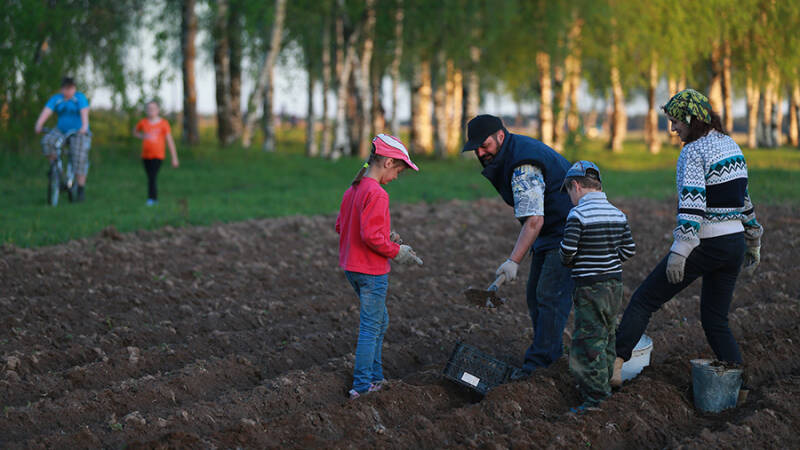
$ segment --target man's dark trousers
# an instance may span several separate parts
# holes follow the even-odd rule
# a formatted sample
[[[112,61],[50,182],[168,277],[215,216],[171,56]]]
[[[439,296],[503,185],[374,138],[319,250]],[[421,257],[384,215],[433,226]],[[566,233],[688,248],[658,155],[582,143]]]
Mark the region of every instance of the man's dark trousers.
[[[561,263],[558,248],[534,253],[531,263],[530,274],[527,286],[527,303],[534,330],[534,337],[533,342],[526,352],[523,370],[530,372],[538,368],[549,366],[563,354],[563,333],[572,305],[571,295],[573,290],[574,284],[570,274],[570,269]]]

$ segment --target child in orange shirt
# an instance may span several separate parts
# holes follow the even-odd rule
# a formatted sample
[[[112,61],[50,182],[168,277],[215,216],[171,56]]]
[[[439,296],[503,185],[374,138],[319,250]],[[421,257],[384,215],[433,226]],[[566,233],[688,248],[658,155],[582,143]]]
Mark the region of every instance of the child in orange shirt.
[[[142,139],[142,160],[148,179],[148,193],[147,206],[154,206],[157,202],[157,189],[156,178],[162,162],[165,157],[165,141],[169,146],[171,157],[172,167],[179,168],[179,162],[169,123],[159,116],[160,110],[157,101],[151,101],[146,105],[147,117],[138,122],[133,132],[133,136]]]

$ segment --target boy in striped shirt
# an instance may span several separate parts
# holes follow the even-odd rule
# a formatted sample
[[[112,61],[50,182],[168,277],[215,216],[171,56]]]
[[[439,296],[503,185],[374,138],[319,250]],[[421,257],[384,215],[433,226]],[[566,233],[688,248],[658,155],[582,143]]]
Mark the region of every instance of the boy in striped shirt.
[[[590,161],[577,161],[566,173],[562,189],[566,189],[572,202],[576,206],[568,213],[563,239],[560,245],[561,263],[572,268],[571,275],[576,284],[573,299],[575,310],[575,325],[569,359],[569,366],[578,383],[583,404],[572,410],[579,413],[596,406],[611,394],[610,381],[616,356],[615,345],[615,332],[619,313],[622,309],[623,293],[621,278],[622,262],[635,255],[635,245],[625,214],[611,204],[602,190],[599,168]]]

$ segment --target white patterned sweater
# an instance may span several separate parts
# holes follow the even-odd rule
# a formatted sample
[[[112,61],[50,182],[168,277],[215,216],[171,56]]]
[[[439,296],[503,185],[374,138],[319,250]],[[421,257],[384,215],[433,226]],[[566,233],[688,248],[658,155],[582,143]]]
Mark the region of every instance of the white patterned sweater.
[[[742,151],[732,138],[713,130],[706,135],[688,144],[682,149],[677,162],[676,179],[678,198],[677,225],[673,232],[674,240],[671,251],[687,257],[694,248],[700,244],[700,239],[710,238],[744,231],[748,245],[757,245],[764,230],[756,219],[754,209],[748,193],[748,176],[746,163]]]

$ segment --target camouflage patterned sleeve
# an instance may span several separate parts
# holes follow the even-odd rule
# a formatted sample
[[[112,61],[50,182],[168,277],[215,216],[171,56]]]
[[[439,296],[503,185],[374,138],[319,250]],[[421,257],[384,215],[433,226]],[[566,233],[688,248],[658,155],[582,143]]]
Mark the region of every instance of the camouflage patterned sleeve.
[[[544,216],[544,201],[545,183],[541,169],[533,165],[522,165],[514,169],[511,184],[514,200],[514,209],[516,218],[523,218],[533,216]]]

